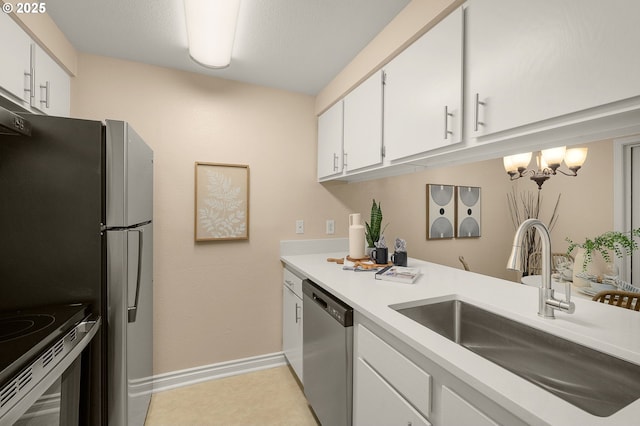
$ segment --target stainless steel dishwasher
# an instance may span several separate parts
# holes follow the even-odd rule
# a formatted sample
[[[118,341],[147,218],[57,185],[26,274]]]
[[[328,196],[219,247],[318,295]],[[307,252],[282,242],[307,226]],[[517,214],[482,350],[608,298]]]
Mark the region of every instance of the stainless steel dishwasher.
[[[349,306],[311,281],[303,280],[303,366],[304,392],[309,403],[321,424],[327,426],[350,426],[352,422],[352,377],[353,355],[353,309]]]

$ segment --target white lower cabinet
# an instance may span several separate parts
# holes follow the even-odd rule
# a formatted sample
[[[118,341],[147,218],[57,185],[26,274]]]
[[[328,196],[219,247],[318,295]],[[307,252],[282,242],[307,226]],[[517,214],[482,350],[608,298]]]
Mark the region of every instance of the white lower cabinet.
[[[358,358],[355,368],[355,373],[358,381],[354,401],[354,426],[372,426],[405,425],[409,426],[432,425],[423,417],[385,380],[370,367],[362,358]]]
[[[498,424],[489,418],[469,402],[444,385],[442,388],[442,425],[470,426],[498,426]]]
[[[453,373],[409,346],[388,331],[379,327],[372,321],[356,312],[355,317],[354,343],[353,426],[384,426],[391,425],[410,426],[423,425],[446,426],[494,426],[498,425],[523,426],[527,423],[459,378]]]
[[[297,276],[287,269],[284,269],[283,298],[283,351],[289,363],[298,377],[300,383],[303,383],[303,355],[302,351],[303,335],[303,312],[302,289],[302,279]]]

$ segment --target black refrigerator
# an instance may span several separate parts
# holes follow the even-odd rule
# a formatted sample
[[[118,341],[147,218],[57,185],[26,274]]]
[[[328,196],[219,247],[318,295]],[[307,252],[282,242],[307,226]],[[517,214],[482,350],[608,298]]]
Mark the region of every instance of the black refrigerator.
[[[108,120],[104,122],[25,114],[19,115],[31,125],[31,136],[0,134],[0,301],[0,311],[54,304],[85,302],[103,318],[103,326],[91,343],[91,373],[85,387],[84,412],[91,425],[143,426],[150,400],[152,387],[153,254],[153,151],[126,122]]]

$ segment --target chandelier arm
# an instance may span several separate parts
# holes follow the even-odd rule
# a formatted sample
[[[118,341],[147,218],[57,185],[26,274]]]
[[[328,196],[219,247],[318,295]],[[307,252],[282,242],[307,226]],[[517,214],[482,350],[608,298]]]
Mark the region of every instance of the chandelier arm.
[[[570,168],[570,172],[566,172],[560,169],[557,169],[557,172],[559,172],[567,176],[569,176],[573,177],[577,176],[577,167],[574,171],[573,167],[571,170]]]

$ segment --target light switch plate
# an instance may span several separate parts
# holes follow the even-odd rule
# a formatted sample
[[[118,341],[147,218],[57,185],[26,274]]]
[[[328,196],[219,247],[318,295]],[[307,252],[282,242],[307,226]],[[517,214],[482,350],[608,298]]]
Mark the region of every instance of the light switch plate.
[[[296,234],[304,234],[304,220],[296,220]]]
[[[335,223],[333,219],[328,219],[326,222],[326,234],[328,234],[330,235],[335,233]]]

